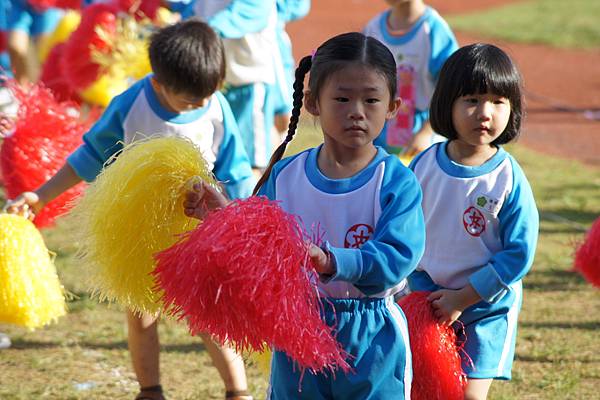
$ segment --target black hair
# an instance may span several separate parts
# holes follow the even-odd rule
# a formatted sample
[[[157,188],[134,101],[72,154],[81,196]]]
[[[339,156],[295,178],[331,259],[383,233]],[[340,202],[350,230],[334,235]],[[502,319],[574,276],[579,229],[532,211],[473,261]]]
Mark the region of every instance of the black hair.
[[[439,79],[432,97],[430,111],[430,120],[433,130],[451,140],[456,139],[457,135],[452,118],[453,105],[457,98],[467,95],[491,93],[507,98],[510,102],[511,112],[507,126],[500,136],[493,141],[493,146],[508,143],[519,136],[523,114],[522,105],[522,78],[516,66],[509,56],[502,49],[490,44],[477,43],[461,47],[447,59],[440,72]]]
[[[184,21],[167,26],[154,33],[150,39],[149,52],[150,63],[156,80],[170,90],[176,93],[181,93],[200,98],[208,97],[218,90],[225,76],[226,65],[223,44],[220,38],[208,24],[196,18],[191,18]]]
[[[388,48],[376,39],[357,32],[351,32],[338,35],[329,39],[320,46],[312,56],[306,56],[300,60],[299,65],[295,72],[292,113],[286,137],[274,152],[263,175],[255,187],[254,192],[255,195],[268,178],[274,164],[282,158],[288,143],[294,138],[303,102],[304,81],[306,74],[310,72],[308,83],[311,97],[317,99],[320,91],[324,84],[331,75],[351,64],[357,63],[370,67],[385,78],[390,95],[390,102],[396,97],[397,84],[396,79],[396,65],[394,57]]]

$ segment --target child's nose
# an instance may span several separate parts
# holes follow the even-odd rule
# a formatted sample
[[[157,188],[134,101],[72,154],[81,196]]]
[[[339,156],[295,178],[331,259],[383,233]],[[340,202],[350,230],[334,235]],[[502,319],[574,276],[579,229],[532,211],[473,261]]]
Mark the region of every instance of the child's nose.
[[[355,102],[357,103],[353,103],[350,107],[349,114],[350,119],[360,119],[364,118],[364,110],[362,104],[359,102]]]
[[[478,106],[478,118],[481,120],[487,121],[487,120],[491,119],[492,111],[492,107],[493,105],[489,102],[482,102],[480,106],[479,108]]]

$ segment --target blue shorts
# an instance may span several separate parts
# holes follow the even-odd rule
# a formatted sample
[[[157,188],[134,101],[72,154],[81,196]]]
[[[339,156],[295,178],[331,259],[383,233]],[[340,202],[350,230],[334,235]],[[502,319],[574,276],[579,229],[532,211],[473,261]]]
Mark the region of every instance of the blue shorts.
[[[223,93],[229,103],[239,128],[244,146],[253,168],[263,168],[267,166],[272,153],[272,147],[271,134],[274,123],[274,112],[273,110],[274,96],[268,96],[269,85],[262,83],[255,83],[241,86],[230,86],[225,89]]]
[[[62,10],[55,8],[50,8],[41,12],[35,10],[30,6],[23,2],[19,1],[13,1],[8,12],[7,25],[7,31],[23,31],[34,37],[53,32],[63,15]]]
[[[267,398],[272,400],[305,399],[317,400],[322,399],[368,399],[372,400],[409,399],[412,379],[412,366],[406,319],[400,309],[391,297],[385,299],[327,299],[324,303],[324,319],[329,326],[337,326],[337,339],[351,356],[348,361],[353,370],[346,374],[337,370],[335,374],[316,374],[306,371],[302,377],[299,367],[284,353],[276,351],[273,354],[269,392]]]
[[[492,304],[483,301],[467,308],[461,315],[459,319],[460,323],[453,324],[459,343],[464,343],[465,354],[461,353],[463,370],[468,378],[479,379],[511,379],[511,372],[514,356],[517,331],[517,322],[522,302],[522,282],[518,281],[509,286],[510,290],[497,302]],[[407,278],[411,291],[434,291],[442,288],[433,282],[428,274],[423,271],[416,271]]]

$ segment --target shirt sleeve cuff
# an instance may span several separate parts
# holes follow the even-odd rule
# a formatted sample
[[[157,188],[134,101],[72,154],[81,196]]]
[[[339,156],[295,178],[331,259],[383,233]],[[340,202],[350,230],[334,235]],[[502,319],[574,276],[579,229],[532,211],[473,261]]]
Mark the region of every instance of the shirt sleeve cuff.
[[[85,145],[76,149],[67,159],[68,164],[72,167],[76,174],[86,181],[91,182],[95,179],[100,172],[103,166],[104,165],[100,162],[87,151]]]
[[[350,249],[333,247],[332,248],[327,240],[322,246],[323,250],[329,253],[334,267],[336,271],[334,275],[328,277],[325,283],[329,281],[340,281],[357,282],[362,274],[362,260],[360,250],[356,249]]]
[[[495,303],[504,296],[508,290],[508,286],[503,282],[491,264],[487,264],[472,274],[469,278],[469,282],[484,301],[491,303]]]

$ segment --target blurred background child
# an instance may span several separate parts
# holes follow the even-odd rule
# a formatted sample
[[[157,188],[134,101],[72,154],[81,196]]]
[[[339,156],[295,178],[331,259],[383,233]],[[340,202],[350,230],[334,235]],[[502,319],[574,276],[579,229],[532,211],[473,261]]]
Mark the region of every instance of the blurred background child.
[[[493,379],[510,379],[517,328],[517,320],[522,300],[522,279],[532,265],[538,237],[539,216],[530,186],[520,166],[501,146],[514,140],[519,135],[522,117],[522,91],[520,74],[508,55],[494,45],[474,44],[459,49],[448,59],[441,70],[438,84],[432,98],[431,119],[434,130],[445,136],[449,141],[436,144],[418,156],[411,165],[423,189],[423,209],[426,227],[426,244],[425,253],[416,271],[409,278],[410,289],[434,291],[429,297],[436,317],[443,324],[454,324],[459,340],[465,341],[462,366],[468,378],[465,399],[485,399]]]
[[[396,118],[387,122],[380,136],[376,139],[375,143],[386,148],[389,152],[402,154],[411,157],[430,146],[433,139],[433,132],[429,119],[429,103],[441,68],[446,59],[458,48],[457,42],[449,26],[436,11],[421,0],[386,0],[390,8],[372,19],[363,30],[366,35],[375,37],[386,45],[394,54],[397,64],[398,94],[403,101]]]

